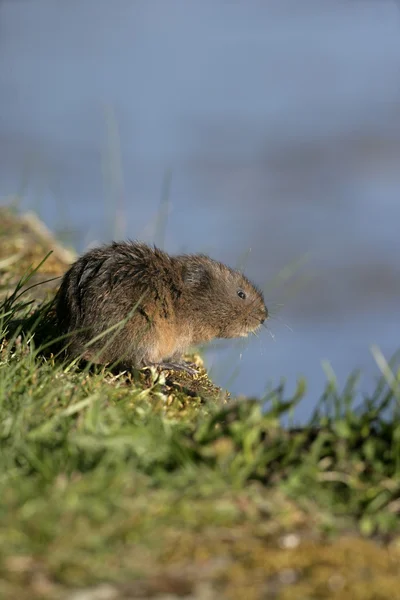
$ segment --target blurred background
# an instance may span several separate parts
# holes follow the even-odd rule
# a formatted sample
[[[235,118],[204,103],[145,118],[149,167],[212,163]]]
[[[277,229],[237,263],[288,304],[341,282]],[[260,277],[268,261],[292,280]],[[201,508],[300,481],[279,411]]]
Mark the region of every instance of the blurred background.
[[[273,316],[267,330],[247,342],[216,343],[205,355],[215,380],[237,394],[262,396],[269,381],[275,385],[284,376],[290,392],[300,374],[308,378],[308,395],[296,413],[301,420],[313,409],[327,379],[320,361],[329,361],[341,386],[354,368],[363,368],[361,391],[370,390],[379,372],[369,347],[376,343],[388,358],[399,348],[400,266],[400,10],[394,1],[353,0],[328,2],[301,0],[254,1],[179,0],[1,0],[0,7],[0,193],[3,203],[18,194],[21,208],[36,210],[45,223],[80,251],[95,243],[128,236],[160,243],[169,251],[202,251],[233,266],[244,267],[247,275],[263,288]]]

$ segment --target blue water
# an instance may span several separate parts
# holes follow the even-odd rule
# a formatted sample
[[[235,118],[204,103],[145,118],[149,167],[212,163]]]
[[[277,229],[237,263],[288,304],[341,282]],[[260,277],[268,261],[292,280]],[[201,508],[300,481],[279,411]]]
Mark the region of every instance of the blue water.
[[[52,229],[72,231],[71,241],[80,249],[116,236],[162,241],[168,251],[203,251],[234,266],[245,263],[248,276],[266,288],[267,304],[285,304],[269,326],[275,340],[266,331],[246,344],[226,342],[210,350],[206,357],[217,381],[237,394],[262,395],[269,381],[277,383],[285,375],[290,391],[300,373],[309,378],[309,392],[298,412],[301,419],[312,410],[325,381],[321,360],[330,361],[341,385],[353,367],[364,368],[363,390],[370,389],[378,372],[368,347],[374,342],[388,358],[399,347],[400,245],[400,10],[394,2],[238,1],[234,2],[159,0],[86,0],[64,3],[42,0],[31,2],[4,0],[0,5],[0,198],[19,195],[22,208],[34,208]],[[308,259],[283,287],[271,287],[271,281],[286,266],[307,255]],[[162,191],[167,172],[171,173],[165,237],[158,227]]]

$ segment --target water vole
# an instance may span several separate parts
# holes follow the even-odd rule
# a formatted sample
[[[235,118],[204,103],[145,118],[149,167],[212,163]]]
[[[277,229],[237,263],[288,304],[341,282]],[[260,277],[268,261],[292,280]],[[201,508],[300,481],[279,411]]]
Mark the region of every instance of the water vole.
[[[156,364],[173,368],[184,367],[179,358],[191,345],[206,342],[214,338],[231,338],[255,332],[268,316],[262,293],[242,274],[202,254],[171,256],[157,248],[138,242],[115,242],[90,250],[76,261],[65,274],[56,297],[57,323],[62,332],[68,334],[68,354],[70,358],[82,357],[87,360],[103,364],[118,363],[128,367],[142,367]],[[113,330],[100,335],[118,323]]]

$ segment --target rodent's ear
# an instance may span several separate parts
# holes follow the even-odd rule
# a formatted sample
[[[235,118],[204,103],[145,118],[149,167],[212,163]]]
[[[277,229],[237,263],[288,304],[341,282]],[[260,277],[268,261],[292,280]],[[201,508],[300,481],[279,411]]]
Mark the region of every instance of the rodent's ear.
[[[198,263],[193,265],[187,265],[184,267],[183,276],[184,282],[189,285],[196,285],[203,284],[209,278],[209,274],[207,269],[201,264]]]

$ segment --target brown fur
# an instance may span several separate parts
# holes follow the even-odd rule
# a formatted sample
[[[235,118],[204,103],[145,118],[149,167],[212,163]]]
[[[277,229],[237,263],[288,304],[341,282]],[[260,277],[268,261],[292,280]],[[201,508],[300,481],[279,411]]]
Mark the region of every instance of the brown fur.
[[[114,242],[109,245],[90,250],[75,262],[64,276],[56,298],[57,321],[62,332],[68,334],[67,354],[72,358],[80,356],[91,361],[101,363],[121,363],[129,367],[141,367],[152,364],[160,364],[166,360],[177,360],[191,345],[208,341],[217,337],[228,338],[246,335],[256,330],[268,315],[262,294],[240,273],[204,255],[189,255],[171,256],[157,248],[138,242]],[[92,343],[89,342],[119,322],[117,327]],[[245,292],[245,300],[239,297],[237,292]]]

